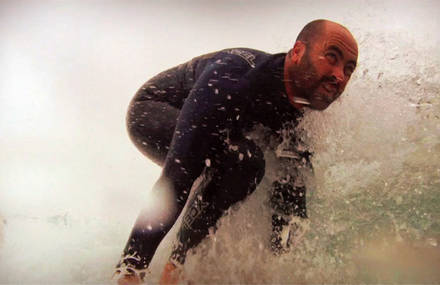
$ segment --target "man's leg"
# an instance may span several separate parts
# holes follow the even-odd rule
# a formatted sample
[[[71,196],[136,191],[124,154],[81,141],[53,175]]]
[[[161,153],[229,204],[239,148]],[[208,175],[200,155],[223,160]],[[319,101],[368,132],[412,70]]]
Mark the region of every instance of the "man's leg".
[[[189,202],[183,217],[182,224],[177,236],[177,241],[174,246],[170,259],[175,263],[182,264],[185,262],[186,254],[188,250],[198,245],[209,234],[209,228],[214,227],[219,219],[231,205],[243,200],[254,191],[264,175],[265,165],[264,156],[261,150],[251,141],[244,138],[227,146],[228,150],[221,154],[219,154],[210,167],[205,168],[205,178],[204,178]]]
[[[130,105],[126,119],[127,126],[127,130],[132,141],[139,150],[146,156],[160,166],[163,166],[173,136],[180,110],[171,106],[167,103],[154,101],[141,101],[133,100]]]
[[[179,113],[179,110],[171,106],[166,103],[154,101],[138,101],[136,98],[132,101],[129,108],[126,120],[128,133],[135,146],[147,157],[162,167],[165,160],[174,131]],[[152,258],[157,247],[161,240],[154,235],[148,236],[148,225],[142,224],[142,215],[140,215],[137,220],[134,226],[120,260],[116,267],[119,272],[124,269],[134,276],[135,276],[133,269],[141,270],[139,278],[143,278],[145,272],[141,271],[147,268]]]

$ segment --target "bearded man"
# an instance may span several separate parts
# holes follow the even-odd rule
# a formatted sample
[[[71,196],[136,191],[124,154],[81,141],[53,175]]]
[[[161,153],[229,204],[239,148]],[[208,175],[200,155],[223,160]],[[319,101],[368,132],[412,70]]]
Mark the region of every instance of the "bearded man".
[[[257,125],[262,125],[273,131],[273,135],[279,137],[284,126],[289,122],[295,124],[302,117],[304,107],[323,111],[342,94],[356,66],[358,52],[357,43],[349,31],[341,25],[327,20],[316,20],[306,25],[299,34],[293,47],[288,53],[271,54],[247,48],[232,48],[200,56],[161,73],[146,82],[139,90],[131,101],[127,117],[128,132],[135,146],[148,158],[162,167],[162,174],[152,189],[150,202],[141,212],[135,224],[116,270],[119,284],[140,284],[149,272],[148,267],[160,242],[172,227],[186,205],[186,211],[168,262],[162,275],[162,283],[175,283],[185,261],[187,251],[196,246],[208,235],[209,229],[214,229],[219,218],[234,204],[245,199],[255,190],[265,174],[265,159],[262,151],[248,134]],[[304,183],[296,183],[296,176],[288,175],[273,183],[271,203],[275,210],[272,219],[272,247],[275,253],[282,252],[291,233],[291,217],[306,219],[305,190]],[[309,151],[297,150],[289,159],[293,167],[310,166]]]

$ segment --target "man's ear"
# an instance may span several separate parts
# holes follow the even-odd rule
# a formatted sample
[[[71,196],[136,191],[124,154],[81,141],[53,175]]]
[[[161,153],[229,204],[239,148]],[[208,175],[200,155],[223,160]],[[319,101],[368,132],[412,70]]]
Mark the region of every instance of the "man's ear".
[[[301,41],[296,41],[292,49],[290,50],[289,55],[293,63],[299,63],[301,59],[304,54],[306,49],[306,45]]]

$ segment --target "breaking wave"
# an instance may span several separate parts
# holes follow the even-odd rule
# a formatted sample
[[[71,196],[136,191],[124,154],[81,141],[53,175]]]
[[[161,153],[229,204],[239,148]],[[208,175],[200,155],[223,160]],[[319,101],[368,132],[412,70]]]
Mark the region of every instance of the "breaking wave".
[[[187,279],[199,283],[245,284],[319,283],[439,282],[440,278],[439,268],[440,208],[440,123],[439,68],[440,58],[434,49],[419,47],[412,42],[407,42],[395,34],[365,35],[358,38],[360,49],[359,66],[342,98],[324,112],[307,112],[297,129],[290,131],[292,135],[302,134],[313,152],[314,179],[307,179],[309,228],[303,240],[287,254],[275,257],[270,250],[271,213],[267,193],[274,178],[272,169],[276,168],[276,160],[270,159],[273,154],[265,152],[268,164],[266,176],[253,195],[222,218],[217,233],[206,240],[189,256],[185,267]],[[168,254],[159,252],[158,263],[163,263]],[[307,132],[298,132],[304,128]]]

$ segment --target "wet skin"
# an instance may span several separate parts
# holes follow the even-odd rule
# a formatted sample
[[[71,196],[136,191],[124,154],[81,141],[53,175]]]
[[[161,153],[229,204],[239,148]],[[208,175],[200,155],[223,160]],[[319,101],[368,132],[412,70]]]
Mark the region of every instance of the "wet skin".
[[[338,24],[331,22],[327,22],[324,26],[324,30],[307,47],[305,43],[297,41],[292,49],[286,57],[284,78],[287,92],[291,103],[298,108],[302,107],[300,104],[293,102],[293,98],[298,97],[305,98],[310,103],[308,107],[318,110],[324,110],[342,94],[356,66],[358,51],[356,42],[348,30]]]

